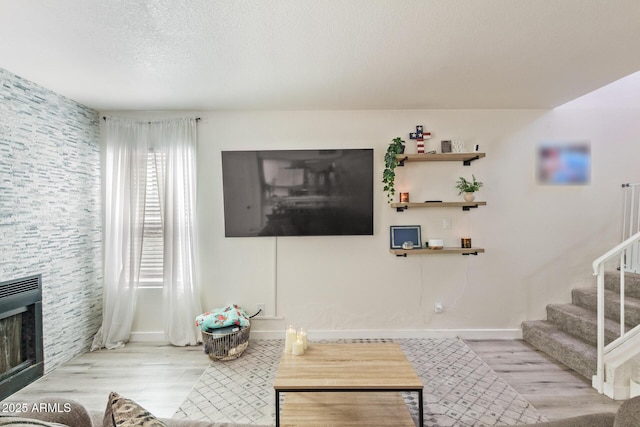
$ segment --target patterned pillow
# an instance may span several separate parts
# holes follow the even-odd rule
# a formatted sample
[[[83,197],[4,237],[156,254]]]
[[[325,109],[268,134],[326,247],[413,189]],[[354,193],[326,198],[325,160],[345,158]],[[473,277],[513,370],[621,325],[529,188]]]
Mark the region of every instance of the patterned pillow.
[[[117,392],[110,393],[108,402],[103,421],[103,427],[167,427],[165,424],[158,420],[149,412],[132,400],[122,397]]]
[[[215,329],[221,328],[234,325],[239,326],[243,328],[249,326],[250,322],[247,313],[239,306],[234,304],[221,308],[216,309],[202,314],[196,317],[196,326],[200,327],[202,331],[209,332]]]
[[[0,415],[0,426],[5,427],[5,426],[9,427],[66,427],[65,425],[56,423],[50,423],[38,420],[11,416]]]

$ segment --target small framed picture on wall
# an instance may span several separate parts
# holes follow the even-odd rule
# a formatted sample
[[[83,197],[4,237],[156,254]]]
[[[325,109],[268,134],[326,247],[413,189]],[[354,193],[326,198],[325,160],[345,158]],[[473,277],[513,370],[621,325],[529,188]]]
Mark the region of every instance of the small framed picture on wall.
[[[538,145],[536,173],[538,183],[549,185],[586,185],[590,183],[591,157],[590,143],[587,141],[569,141],[567,142],[544,142]]]

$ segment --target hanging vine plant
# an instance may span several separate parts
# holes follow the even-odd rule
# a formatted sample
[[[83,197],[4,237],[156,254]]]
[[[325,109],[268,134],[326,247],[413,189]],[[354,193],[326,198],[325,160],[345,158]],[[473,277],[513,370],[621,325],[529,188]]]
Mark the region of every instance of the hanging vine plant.
[[[392,203],[395,193],[395,169],[399,163],[397,156],[399,154],[403,154],[405,147],[405,141],[398,137],[392,140],[387,149],[385,156],[385,168],[383,172],[383,179],[384,189],[387,193],[387,202]]]

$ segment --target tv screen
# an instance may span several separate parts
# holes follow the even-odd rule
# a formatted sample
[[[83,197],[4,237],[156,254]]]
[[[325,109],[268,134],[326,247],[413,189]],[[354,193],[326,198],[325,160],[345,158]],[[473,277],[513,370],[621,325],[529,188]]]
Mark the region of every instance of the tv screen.
[[[222,151],[222,162],[225,232],[225,237],[281,236],[369,235],[373,235],[373,149],[339,149],[335,150],[276,150],[254,151]]]

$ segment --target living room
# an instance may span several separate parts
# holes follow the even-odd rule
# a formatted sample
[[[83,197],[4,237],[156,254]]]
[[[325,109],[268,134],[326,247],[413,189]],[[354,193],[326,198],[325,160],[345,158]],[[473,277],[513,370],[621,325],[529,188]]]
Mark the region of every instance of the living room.
[[[460,338],[472,340],[519,340],[522,321],[545,318],[545,305],[568,301],[575,286],[595,286],[590,263],[620,241],[621,183],[636,181],[637,104],[629,97],[630,89],[606,88],[619,95],[611,102],[560,105],[621,79],[629,83],[640,66],[635,54],[635,2],[612,5],[596,1],[583,9],[575,2],[534,7],[528,2],[445,6],[438,1],[401,6],[391,1],[370,8],[356,1],[343,11],[333,2],[322,2],[313,33],[307,27],[313,7],[282,2],[259,6],[197,6],[228,17],[229,23],[211,27],[225,28],[238,39],[233,56],[222,48],[223,61],[234,65],[210,72],[211,63],[174,61],[165,54],[182,50],[199,36],[197,30],[171,42],[176,33],[150,29],[146,45],[135,47],[121,35],[119,49],[134,58],[130,70],[116,65],[112,77],[85,54],[98,42],[107,62],[128,64],[127,55],[109,50],[108,31],[92,39],[88,28],[104,19],[91,11],[101,11],[110,24],[132,37],[125,28],[142,15],[158,26],[173,15],[170,7],[142,3],[118,22],[119,6],[74,2],[68,18],[59,6],[12,5],[2,19],[3,39],[10,40],[0,52],[2,87],[0,242],[0,281],[42,273],[45,371],[49,373],[87,351],[102,321],[103,235],[102,139],[105,115],[145,121],[198,116],[197,181],[198,279],[203,310],[238,303],[252,315],[264,303],[264,313],[252,320],[252,339],[282,339],[287,325],[303,326],[314,340]],[[373,235],[225,238],[221,155],[222,151],[294,149],[374,149]],[[408,154],[418,150],[409,135],[419,124],[432,134],[424,149],[441,151],[441,140],[462,141],[469,152],[475,144],[486,157],[465,166],[460,163],[409,164],[397,171],[396,191],[410,193],[412,200],[461,200],[454,185],[460,176],[475,176],[485,184],[476,196],[488,204],[469,211],[445,208],[397,210],[388,206],[381,182],[384,152],[393,138],[405,138]],[[541,143],[588,142],[592,159],[589,182],[583,185],[544,185],[536,180],[536,161]],[[423,239],[444,239],[446,246],[456,246],[465,235],[486,251],[475,256],[439,255],[399,257],[389,254],[389,226],[420,225]],[[162,288],[140,288],[131,342],[165,342],[159,310]],[[184,92],[151,84],[167,72],[198,82],[194,74],[210,75],[215,94],[203,86]],[[431,15],[441,18],[433,26],[406,31],[406,27]],[[340,71],[352,54],[365,65]],[[186,21],[202,24],[195,11],[188,11]],[[58,28],[75,28],[66,35],[50,35]],[[343,50],[330,51],[342,40],[352,40]],[[490,22],[481,28],[471,24],[477,18]],[[79,88],[94,85],[95,92],[78,93]],[[463,32],[466,44],[456,44],[455,36]],[[152,50],[159,37],[167,46]],[[35,42],[47,47],[34,55]],[[135,48],[151,51],[136,58]],[[369,24],[355,24],[360,13]],[[193,97],[202,91],[210,102]],[[251,65],[264,71],[250,75]],[[250,82],[253,93],[239,83]],[[456,31],[438,32],[452,25]]]

